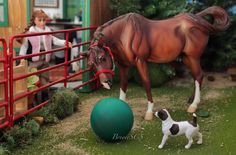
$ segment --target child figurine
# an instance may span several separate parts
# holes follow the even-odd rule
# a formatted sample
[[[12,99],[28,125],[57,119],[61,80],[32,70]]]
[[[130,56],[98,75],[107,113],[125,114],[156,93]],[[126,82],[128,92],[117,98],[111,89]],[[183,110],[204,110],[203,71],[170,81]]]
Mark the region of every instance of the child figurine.
[[[173,136],[184,135],[186,136],[188,140],[188,144],[186,145],[185,146],[186,149],[189,149],[191,146],[193,142],[193,137],[197,136],[198,138],[197,144],[202,144],[202,135],[199,131],[199,126],[197,123],[197,119],[195,113],[193,113],[193,121],[185,121],[177,122],[172,119],[169,113],[166,109],[161,109],[161,110],[155,113],[154,115],[162,120],[162,131],[164,135],[163,136],[161,144],[157,147],[160,149],[162,149],[165,144],[167,139],[168,139],[168,136]]]
[[[38,53],[42,51],[48,51],[52,49],[52,43],[59,46],[65,46],[67,41],[59,39],[51,35],[39,35],[41,36],[37,36],[27,37],[25,38],[22,45],[20,49],[19,55],[24,56],[28,54],[34,54]],[[30,33],[47,32],[51,32],[51,29],[47,26],[46,25],[46,21],[48,18],[47,14],[42,10],[37,10],[33,12],[30,24],[25,30],[23,33]],[[45,54],[47,55],[35,56],[31,58],[33,59],[29,59],[29,69],[31,68],[35,68],[40,69],[48,67],[51,55],[52,54]],[[49,76],[47,72],[43,72],[40,76],[40,81],[41,85],[43,85],[47,84],[49,80]],[[44,101],[48,99],[48,92],[42,91],[42,96],[46,99],[43,99]],[[69,41],[69,46],[71,47],[72,45]],[[22,40],[18,40],[18,41],[22,43]]]

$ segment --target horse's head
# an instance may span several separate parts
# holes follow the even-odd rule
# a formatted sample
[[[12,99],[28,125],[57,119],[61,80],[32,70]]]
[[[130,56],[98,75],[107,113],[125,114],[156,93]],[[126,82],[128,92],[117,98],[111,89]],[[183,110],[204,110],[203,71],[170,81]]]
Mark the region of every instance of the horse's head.
[[[91,68],[92,66],[93,71],[95,71],[95,77],[96,75],[99,79],[101,83],[106,89],[110,89],[112,85],[112,81],[114,74],[114,61],[112,53],[109,47],[94,43],[96,44],[91,44],[89,50],[88,55],[89,53],[88,60],[88,64]]]

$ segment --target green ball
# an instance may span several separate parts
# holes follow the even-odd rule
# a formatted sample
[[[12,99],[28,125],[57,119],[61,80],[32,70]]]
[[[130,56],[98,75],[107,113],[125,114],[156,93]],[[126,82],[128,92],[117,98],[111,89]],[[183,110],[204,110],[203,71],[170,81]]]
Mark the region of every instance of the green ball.
[[[97,102],[93,109],[91,114],[90,119],[91,126],[96,135],[105,141],[110,142],[121,141],[119,140],[127,139],[128,134],[132,128],[134,119],[132,110],[131,109],[127,103],[119,99],[113,98],[106,98]]]

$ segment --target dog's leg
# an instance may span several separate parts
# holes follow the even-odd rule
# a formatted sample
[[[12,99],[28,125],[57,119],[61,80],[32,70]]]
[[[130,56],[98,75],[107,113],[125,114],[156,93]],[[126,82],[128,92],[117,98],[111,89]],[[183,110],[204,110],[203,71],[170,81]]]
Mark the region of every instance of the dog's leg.
[[[168,139],[168,135],[164,135],[162,139],[162,141],[160,145],[157,147],[160,149],[162,149],[165,144],[167,139]]]
[[[197,135],[199,139],[198,138],[197,144],[202,144],[202,135],[199,131],[198,134],[199,135]]]
[[[186,146],[185,144],[185,149],[189,149],[191,146],[193,142],[193,138],[189,135],[186,135],[186,136],[188,140],[188,144]]]

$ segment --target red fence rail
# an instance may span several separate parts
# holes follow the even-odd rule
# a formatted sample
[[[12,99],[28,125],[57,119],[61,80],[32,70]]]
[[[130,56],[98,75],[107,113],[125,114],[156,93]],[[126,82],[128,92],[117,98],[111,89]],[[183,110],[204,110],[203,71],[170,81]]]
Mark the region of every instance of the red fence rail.
[[[8,126],[9,122],[9,111],[8,105],[9,107],[8,89],[8,68],[7,51],[7,46],[6,41],[2,38],[0,38],[0,41],[2,45],[2,56],[0,58],[0,63],[2,67],[0,69],[3,69],[1,70],[0,71],[2,72],[0,76],[0,87],[4,88],[4,92],[2,92],[2,95],[0,99],[0,109],[2,112],[3,116],[1,116],[0,123],[1,121],[0,128],[4,128],[4,127]]]
[[[11,36],[9,42],[9,52],[7,55],[7,45],[4,39],[0,39],[0,42],[2,42],[4,55],[3,58],[0,58],[0,63],[4,63],[4,77],[2,81],[0,78],[0,87],[2,83],[4,86],[5,96],[4,101],[0,101],[0,108],[5,106],[5,116],[4,123],[0,124],[0,128],[3,128],[7,126],[13,126],[14,121],[26,115],[47,104],[48,100],[41,103],[18,114],[14,114],[14,106],[15,102],[25,97],[28,97],[33,94],[37,93],[54,85],[63,82],[65,87],[67,88],[68,80],[75,77],[91,71],[91,68],[84,68],[80,71],[71,75],[68,74],[68,66],[72,63],[78,61],[85,60],[86,56],[80,53],[78,58],[69,61],[68,59],[69,39],[69,34],[73,32],[82,31],[89,31],[97,28],[94,25],[93,27],[83,28],[79,28],[49,32],[38,33],[18,34],[20,35]],[[14,56],[13,49],[13,44],[15,40],[21,38],[35,36],[48,35],[52,35],[60,33],[66,34],[65,35],[66,44],[65,47],[57,48],[53,49],[49,51],[42,52],[35,54],[29,54],[25,56]],[[18,61],[24,59],[31,58],[35,56],[39,56],[51,53],[53,53],[64,50],[64,62],[62,63],[44,68],[32,73],[28,73],[20,76],[15,76],[14,71],[14,64],[18,59]],[[18,80],[24,79],[28,77],[33,75],[37,75],[60,67],[64,67],[64,77],[60,79],[46,84],[41,86],[36,89],[22,93],[18,95],[13,95],[15,94],[14,89],[14,83]],[[78,89],[93,82],[97,80],[94,76],[93,78],[89,79],[86,81],[83,80],[82,84],[74,87],[73,90]],[[78,47],[86,45],[90,43],[90,41],[86,41],[88,42],[83,42],[72,46],[72,48]],[[9,75],[7,74],[9,69]]]

